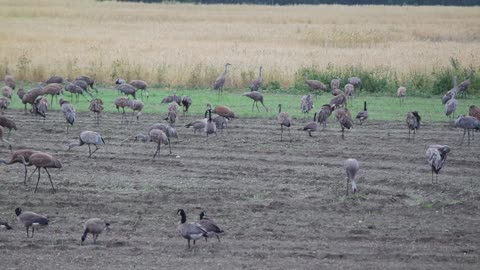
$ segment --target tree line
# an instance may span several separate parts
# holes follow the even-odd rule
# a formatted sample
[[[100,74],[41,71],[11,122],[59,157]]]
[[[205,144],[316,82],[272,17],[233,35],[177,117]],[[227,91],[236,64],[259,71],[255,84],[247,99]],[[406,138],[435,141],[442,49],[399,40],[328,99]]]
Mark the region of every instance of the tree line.
[[[457,6],[476,6],[480,5],[480,0],[116,0],[120,2],[137,2],[152,3],[171,2],[186,3],[209,4],[250,4],[273,5],[285,5],[308,4],[331,4],[354,5],[434,5]]]

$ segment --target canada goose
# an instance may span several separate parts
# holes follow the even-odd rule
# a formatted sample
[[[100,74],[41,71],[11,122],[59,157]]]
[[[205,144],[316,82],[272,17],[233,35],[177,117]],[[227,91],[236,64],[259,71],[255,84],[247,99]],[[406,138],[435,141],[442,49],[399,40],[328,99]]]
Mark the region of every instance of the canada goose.
[[[186,215],[184,210],[182,209],[178,209],[176,214],[181,216],[180,223],[177,227],[177,233],[188,241],[188,248],[190,248],[190,241],[193,240],[193,244],[195,245],[195,241],[201,238],[202,237],[208,237],[208,233],[200,224],[196,223],[187,223],[186,220]]]
[[[27,237],[29,237],[29,228],[32,227],[32,236],[31,236],[33,239],[34,231],[35,227],[42,226],[47,226],[49,221],[48,220],[45,216],[40,215],[33,212],[22,212],[21,208],[16,208],[15,211],[18,221],[25,225],[27,233]]]
[[[200,219],[197,223],[203,228],[207,231],[207,236],[205,236],[205,241],[207,241],[207,238],[210,237],[216,236],[218,240],[218,242],[220,242],[220,238],[218,234],[225,232],[219,228],[215,223],[215,222],[211,220],[206,217],[206,211],[202,211],[200,214]]]
[[[217,135],[216,131],[217,129],[215,122],[212,121],[212,117],[211,116],[212,111],[213,110],[209,109],[206,111],[206,115],[208,112],[208,119],[205,128],[207,139],[209,134],[215,134],[216,137]]]
[[[1,218],[0,221],[0,228],[5,228],[7,230],[11,230],[12,228],[7,222],[2,220]]]
[[[98,218],[92,218],[88,220],[87,220],[84,225],[84,232],[81,238],[81,244],[84,244],[83,243],[87,237],[87,233],[91,233],[93,237],[93,243],[96,243],[96,241],[99,235],[105,230],[110,230],[110,224]]]
[[[315,111],[313,122],[311,122],[304,126],[304,128],[300,130],[302,130],[307,131],[310,137],[312,137],[311,131],[312,132],[314,132],[318,130],[318,126],[319,126],[318,122],[316,120],[317,113]]]

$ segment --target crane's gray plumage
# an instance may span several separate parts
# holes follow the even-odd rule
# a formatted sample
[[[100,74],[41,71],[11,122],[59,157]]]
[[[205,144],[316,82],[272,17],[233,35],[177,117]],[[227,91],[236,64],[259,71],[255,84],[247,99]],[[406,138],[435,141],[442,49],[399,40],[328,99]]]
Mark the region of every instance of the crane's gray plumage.
[[[351,114],[347,108],[341,108],[336,110],[336,118],[339,123],[340,123],[342,131],[342,138],[344,138],[344,128],[349,129],[353,127],[353,122],[351,116]]]
[[[406,87],[402,86],[400,86],[397,90],[397,97],[399,98],[400,104],[404,103],[404,102],[406,95],[407,91]]]
[[[445,113],[450,119],[454,118],[454,114],[456,110],[458,103],[457,98],[456,100],[454,96],[452,98],[445,103]]]
[[[68,124],[73,125],[75,121],[76,113],[74,108],[72,104],[71,104],[67,101],[63,100],[63,98],[61,98],[60,101],[61,109]],[[68,128],[69,128],[67,124],[67,135],[68,133]]]
[[[96,243],[96,241],[99,235],[105,230],[109,230],[110,226],[110,224],[99,218],[91,218],[86,221],[83,228],[83,234],[81,238],[81,245],[86,240],[88,233],[92,234],[93,238],[93,243]]]
[[[442,98],[442,104],[446,104],[448,101],[456,96],[458,92],[458,88],[456,87],[453,88],[446,93]]]
[[[345,94],[348,100],[353,100],[354,92],[354,87],[353,85],[349,83],[350,84],[346,84],[344,87]]]
[[[152,142],[156,142],[157,144],[156,152],[154,153],[153,158],[154,160],[156,156],[160,151],[161,144],[165,144],[165,145],[169,144],[169,139],[165,133],[165,132],[159,129],[151,129],[149,132],[150,141]],[[170,152],[171,154],[171,149]]]
[[[128,83],[137,89],[135,90],[141,90],[141,95],[143,99],[143,94],[144,92],[148,101],[149,96],[149,93],[147,89],[148,85],[145,81],[141,80],[133,80]]]
[[[18,207],[18,208],[15,209],[16,216],[18,221],[23,224],[26,228],[27,233],[27,237],[29,237],[29,229],[31,226],[32,230],[32,236],[31,236],[33,239],[35,227],[42,226],[46,226],[50,223],[49,222],[48,218],[42,215],[32,212],[22,212],[22,209]]]
[[[307,79],[307,74],[304,74],[304,80],[305,84],[307,84],[311,91],[316,91],[314,92],[320,91],[318,92],[324,91],[327,89],[326,85],[320,81],[318,80],[311,80]]]
[[[200,239],[202,237],[208,237],[208,233],[200,224],[196,223],[187,223],[186,220],[186,214],[184,210],[182,209],[178,209],[176,214],[181,216],[179,225],[177,225],[177,233],[188,241],[188,248],[190,248],[190,241],[193,240],[193,244],[195,245],[196,240]]]
[[[346,105],[347,98],[346,97],[343,93],[332,98],[330,102],[330,106],[337,108],[345,107]]]
[[[192,101],[191,97],[187,96],[183,96],[181,99],[181,104],[183,107],[183,115],[185,116],[188,112],[190,105],[191,107]]]
[[[60,76],[56,75],[51,76],[49,79],[47,79],[45,83],[48,84],[54,83],[61,84],[64,82],[64,78]]]
[[[280,103],[278,106],[279,112],[277,118],[277,122],[281,127],[281,141],[283,141],[283,128],[286,127],[288,128],[290,138],[290,127],[293,123],[291,118],[288,113],[289,112],[282,112],[282,106]],[[292,141],[292,138],[291,139]]]
[[[14,90],[16,86],[16,82],[13,76],[12,75],[6,74],[4,78],[5,84],[9,87]]]
[[[11,99],[13,91],[9,86],[4,86],[1,90],[3,96],[9,99]]]
[[[27,168],[28,164],[30,161],[30,156],[35,153],[36,153],[36,151],[29,149],[20,149],[12,152],[11,156],[9,161],[4,160],[0,160],[0,164],[1,163],[8,165],[17,163],[21,163],[24,164],[25,173],[24,176],[24,185],[26,185],[27,177]]]
[[[38,177],[36,186],[34,192],[34,194],[37,190],[40,179],[41,173],[41,167],[46,171],[50,181],[53,193],[55,193],[55,189],[52,181],[51,176],[47,169],[48,168],[58,168],[58,169],[62,168],[61,162],[54,156],[47,153],[41,152],[35,152],[30,155],[28,163],[23,156],[19,156],[22,163],[27,166],[35,166],[36,168],[30,177],[31,177],[36,170],[38,170]]]
[[[338,78],[334,78],[336,79],[332,79],[330,83],[331,90],[333,91],[335,89],[339,89],[340,87],[340,79]]]
[[[262,86],[263,82],[262,73],[262,66],[260,66],[259,69],[259,74],[258,78],[251,83],[250,88],[251,91],[259,91]]]
[[[48,104],[48,99],[43,96],[38,96],[35,100],[32,105],[31,113],[32,113],[35,115],[39,115],[43,117],[45,121],[45,119],[48,111],[49,102]]]
[[[447,156],[447,155],[450,151],[450,149],[448,145],[430,145],[426,151],[427,159],[428,163],[431,167],[432,171],[432,184],[433,182],[433,175],[435,172],[436,176],[436,182],[438,182],[438,174],[445,164]]]
[[[53,107],[53,99],[55,95],[57,101],[57,99],[58,95],[63,95],[63,85],[58,83],[53,83],[46,85],[43,89],[43,94],[46,95],[51,95],[51,103]]]
[[[176,95],[176,91],[174,91],[173,94],[166,97],[162,99],[161,103],[164,104],[166,103],[167,104],[174,102],[175,102],[179,105],[181,105],[182,101],[182,97]]]
[[[455,127],[464,129],[464,133],[462,139],[461,144],[463,144],[464,138],[466,133],[468,132],[468,146],[470,143],[470,133],[472,130],[472,140],[474,135],[473,129],[474,130],[479,130],[480,128],[480,121],[474,117],[473,116],[469,116],[461,115],[455,121]]]
[[[320,109],[317,120],[319,124],[323,125],[324,129],[326,126],[328,117],[329,117],[334,109],[334,105],[333,107],[329,104],[324,104]]]
[[[312,95],[309,94],[307,95],[302,96],[301,100],[301,104],[300,106],[302,113],[309,113],[310,110],[313,109],[313,99]]]
[[[226,63],[224,68],[224,72],[216,79],[213,85],[213,89],[215,90],[219,90],[219,94],[223,92],[224,85],[226,80],[227,70],[228,66],[232,64],[228,63]]]
[[[347,177],[347,197],[349,192],[348,193],[349,187],[348,187],[350,180],[351,182],[352,193],[356,193],[357,189],[356,182],[356,176],[359,170],[359,164],[357,160],[356,159],[348,158],[344,163],[344,167],[346,171]]]
[[[410,137],[411,132],[413,129],[413,135],[415,139],[416,130],[418,130],[420,126],[421,117],[417,111],[413,111],[413,112],[407,112],[406,123],[409,130],[409,139]]]
[[[12,101],[8,98],[4,97],[0,97],[0,111],[2,115],[8,108],[11,102]]]
[[[122,83],[124,84],[119,84],[115,86],[116,89],[127,96],[130,95],[135,99],[136,99],[136,88],[131,85],[127,83]]]
[[[248,97],[253,100],[252,108],[252,112],[253,110],[255,105],[256,105],[258,112],[259,110],[258,103],[259,101],[268,113],[268,108],[263,104],[264,100],[263,95],[259,92],[255,91],[251,91],[243,94],[241,95]]]
[[[23,95],[22,100],[22,102],[25,106],[25,111],[27,111],[27,103],[32,105],[33,107],[33,104],[38,96],[44,95],[43,94],[43,88],[39,85],[35,86],[37,87],[31,89]]]
[[[360,87],[362,83],[362,80],[358,77],[352,77],[348,78],[348,84],[350,84],[354,86],[356,88]]]
[[[85,144],[87,144],[89,149],[89,158],[99,149],[97,145],[101,145],[105,143],[104,139],[100,133],[92,131],[84,131],[80,133],[79,139],[79,143],[73,143],[69,145],[68,150],[76,146],[81,146]],[[91,146],[89,145],[94,145],[96,149],[92,152],[91,150]]]
[[[99,119],[102,112],[104,108],[103,106],[103,102],[101,99],[97,98],[90,100],[89,110],[94,113],[95,119],[97,126],[99,123]]]

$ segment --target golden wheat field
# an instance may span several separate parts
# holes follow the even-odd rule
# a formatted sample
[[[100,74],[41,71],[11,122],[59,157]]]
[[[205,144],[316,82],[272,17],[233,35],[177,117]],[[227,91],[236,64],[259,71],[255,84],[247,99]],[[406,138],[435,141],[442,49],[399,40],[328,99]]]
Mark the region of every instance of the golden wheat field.
[[[389,69],[398,72],[400,77],[415,71],[428,72],[437,67],[448,66],[450,57],[458,58],[464,65],[478,65],[480,50],[480,7],[347,6],[333,5],[303,6],[205,5],[181,4],[153,4],[63,0],[0,0],[0,72],[4,73],[6,69],[20,80],[41,81],[56,73],[71,78],[81,73],[95,76],[98,82],[109,83],[119,75],[127,79],[140,78],[152,84],[179,85],[190,87],[208,87],[223,69],[225,62],[233,64],[227,87],[243,87],[256,76],[258,66],[263,65],[265,81],[278,81],[283,87],[293,83],[295,73],[300,67],[311,66],[321,69],[330,64],[337,66],[360,66],[374,70]]]

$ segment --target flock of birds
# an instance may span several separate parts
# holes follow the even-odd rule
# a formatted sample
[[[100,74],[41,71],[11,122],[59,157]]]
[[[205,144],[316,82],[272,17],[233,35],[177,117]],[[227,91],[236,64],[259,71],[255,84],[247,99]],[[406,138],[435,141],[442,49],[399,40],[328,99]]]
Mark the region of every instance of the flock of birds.
[[[90,101],[89,109],[94,115],[95,123],[99,124],[104,104],[103,100],[94,97],[93,91],[98,92],[93,78],[86,76],[79,76],[73,81],[64,80],[61,76],[52,76],[44,84],[40,84],[28,91],[18,89],[17,94],[27,109],[27,104],[31,105],[30,113],[45,119],[50,105],[60,95],[59,104],[67,123],[66,134],[69,126],[73,126],[76,118],[75,108],[72,103],[64,99],[64,91],[70,92],[72,100],[74,94],[78,103],[80,96]],[[314,132],[326,127],[327,120],[333,112],[344,136],[344,130],[352,128],[354,122],[351,114],[347,107],[347,102],[354,98],[356,89],[361,88],[362,80],[352,76],[340,91],[341,79],[333,78],[330,83],[330,90],[333,96],[330,103],[322,105],[319,111],[314,113],[313,119],[299,130],[306,131],[310,137]],[[193,100],[188,96],[177,96],[175,92],[160,102],[168,104],[168,112],[164,119],[167,123],[157,123],[150,126],[147,134],[140,133],[134,136],[134,141],[154,142],[157,147],[153,155],[154,160],[159,153],[162,145],[168,145],[171,154],[170,138],[178,138],[175,126],[179,111],[179,106],[183,106],[183,116],[187,114]],[[37,190],[42,168],[47,173],[53,192],[56,192],[48,168],[62,168],[62,162],[51,154],[30,149],[21,149],[13,151],[12,146],[4,137],[4,130],[17,129],[14,121],[0,115],[0,140],[7,144],[12,152],[10,160],[0,160],[0,163],[9,164],[22,163],[25,171],[24,185],[27,181],[27,167],[34,165],[35,169],[28,179],[38,170],[37,183],[34,192]],[[126,81],[120,78],[115,81],[115,89],[124,95],[116,98],[114,104],[119,113],[122,108],[122,123],[125,116],[125,108],[129,108],[138,121],[145,104],[136,98],[139,91],[148,99],[148,84],[141,80]],[[212,106],[207,104],[204,118],[185,124],[186,129],[192,127],[194,133],[204,133],[206,137],[217,134],[217,130],[223,130],[236,115],[230,108],[224,105]],[[178,234],[187,239],[189,249],[191,240],[195,241],[203,237],[207,238],[215,235],[220,242],[219,234],[223,232],[214,222],[206,217],[206,212],[201,212],[199,221],[187,223],[185,210],[179,209],[176,214],[180,216],[180,222],[177,228]],[[451,148],[447,145],[430,145],[426,152],[428,162],[432,170],[432,184],[445,163]],[[470,133],[480,128],[480,109],[472,104],[468,116],[460,115],[455,120],[455,126],[464,129],[463,139],[468,131],[468,141],[470,145]],[[466,90],[471,84],[472,72],[469,78],[447,92],[442,99],[446,115],[453,118],[458,102],[455,97]],[[78,143],[68,144],[68,150],[77,146],[87,145],[89,149],[89,159],[105,141],[100,133],[87,130],[80,133]],[[15,211],[18,221],[25,225],[28,238],[31,227],[33,236],[35,227],[49,225],[47,217],[31,212],[24,212],[18,207]],[[258,101],[268,113],[261,90],[263,85],[262,68],[260,65],[258,77],[250,84],[250,90],[242,95],[253,100],[252,108],[260,111]],[[82,244],[89,233],[93,235],[94,243],[102,231],[110,229],[110,224],[99,218],[93,218],[86,221],[81,239]],[[357,192],[356,177],[360,168],[359,162],[355,159],[348,159],[343,163],[347,176],[347,197],[350,189],[352,193]],[[2,114],[7,110],[16,86],[13,76],[6,74],[0,100],[0,109]],[[282,110],[282,105],[278,104],[277,123],[280,127],[280,141],[283,141],[284,128],[289,132],[294,123],[288,112]],[[420,126],[421,116],[416,110],[406,114],[406,122],[410,135],[413,130],[413,139]],[[314,92],[327,91],[327,86],[319,80],[308,79],[305,73],[304,83]],[[213,88],[222,94],[230,64],[226,62],[223,73],[214,81]],[[313,109],[314,95],[303,95],[300,101],[300,109],[305,115]],[[367,103],[365,100],[363,109],[355,116],[360,125],[368,119]],[[402,86],[396,91],[400,104],[403,104],[408,90]],[[8,229],[12,227],[0,219],[0,226]],[[51,95],[50,103],[46,95]],[[96,149],[91,149],[92,144]]]

